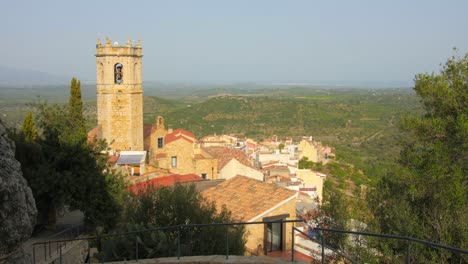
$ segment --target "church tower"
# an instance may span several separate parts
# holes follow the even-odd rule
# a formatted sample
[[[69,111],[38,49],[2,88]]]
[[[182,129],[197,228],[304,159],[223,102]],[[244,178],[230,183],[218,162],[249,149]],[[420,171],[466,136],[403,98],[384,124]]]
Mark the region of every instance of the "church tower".
[[[142,75],[141,71],[142,67],[142,50],[140,41],[134,46],[130,39],[125,46],[120,46],[116,41],[113,45],[110,39],[106,38],[105,46],[101,45],[99,38],[96,43],[97,95],[97,114],[99,134],[99,138],[105,138],[111,150],[118,150],[123,151],[127,150],[138,151],[142,151],[144,142],[143,137],[143,104]]]

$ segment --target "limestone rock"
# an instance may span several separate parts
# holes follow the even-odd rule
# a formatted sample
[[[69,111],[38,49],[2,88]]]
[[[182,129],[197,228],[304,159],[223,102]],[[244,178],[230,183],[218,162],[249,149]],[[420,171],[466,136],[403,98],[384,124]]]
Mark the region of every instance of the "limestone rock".
[[[23,254],[22,245],[31,235],[36,221],[37,211],[32,192],[22,174],[20,164],[15,158],[15,148],[14,143],[8,137],[5,128],[0,121],[0,263],[22,263],[24,258]]]

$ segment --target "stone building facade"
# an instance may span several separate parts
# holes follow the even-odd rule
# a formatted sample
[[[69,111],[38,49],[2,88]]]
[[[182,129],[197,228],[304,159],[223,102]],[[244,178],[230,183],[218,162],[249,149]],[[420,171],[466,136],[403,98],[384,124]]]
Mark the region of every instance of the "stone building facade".
[[[149,154],[149,163],[158,168],[168,169],[171,173],[184,174],[193,173],[198,175],[205,179],[218,179],[218,159],[217,159],[202,149],[197,142],[195,136],[191,133],[182,129],[166,129],[163,117],[158,116],[153,125],[145,125],[144,132],[144,146]]]
[[[98,130],[98,138],[104,138],[109,144],[111,150],[122,150],[143,151],[143,110],[142,67],[142,49],[140,41],[134,46],[130,39],[125,46],[120,46],[116,43],[112,44],[110,39],[106,38],[104,46],[98,38],[96,45],[96,62],[97,108]]]

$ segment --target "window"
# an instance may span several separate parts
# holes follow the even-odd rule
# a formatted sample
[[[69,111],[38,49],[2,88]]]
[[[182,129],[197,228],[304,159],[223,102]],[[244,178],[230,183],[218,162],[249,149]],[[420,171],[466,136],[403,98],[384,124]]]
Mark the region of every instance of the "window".
[[[120,84],[122,83],[123,73],[123,65],[120,63],[116,63],[114,67],[114,72],[115,82],[116,84]]]
[[[176,156],[172,156],[171,159],[171,166],[175,168],[176,166],[177,168],[177,157]]]
[[[157,145],[158,149],[159,149],[163,148],[164,144],[164,138],[162,137],[158,137],[157,141]]]
[[[205,179],[207,178],[207,173],[202,173],[201,176],[204,180]]]

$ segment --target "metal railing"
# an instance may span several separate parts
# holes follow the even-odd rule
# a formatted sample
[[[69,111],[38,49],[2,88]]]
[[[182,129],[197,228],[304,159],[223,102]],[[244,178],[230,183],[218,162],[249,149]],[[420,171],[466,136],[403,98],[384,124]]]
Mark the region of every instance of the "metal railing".
[[[320,232],[320,241],[303,232],[295,227],[292,227],[292,232],[296,231],[302,234],[311,240],[315,242],[320,243],[321,247],[321,262],[325,264],[325,247],[331,250],[340,256],[352,263],[357,263],[357,262],[342,252],[334,248],[329,245],[325,244],[324,232],[329,232],[346,234],[367,236],[374,237],[389,239],[394,239],[404,241],[407,243],[406,262],[407,264],[411,263],[411,243],[416,243],[437,248],[445,249],[450,251],[459,253],[464,254],[468,254],[468,250],[466,250],[450,246],[440,244],[429,241],[424,240],[406,236],[391,235],[366,232],[344,230],[334,229],[315,227],[314,229]],[[294,261],[294,247],[292,251],[292,256],[291,260]],[[294,246],[294,240],[293,242],[293,248]]]
[[[225,256],[227,260],[229,257],[230,248],[229,241],[229,227],[238,226],[257,225],[261,224],[282,223],[282,224],[304,222],[301,220],[277,220],[273,221],[242,222],[226,223],[196,224],[179,225],[173,226],[139,230],[114,234],[107,234],[96,236],[81,237],[77,238],[38,242],[33,244],[33,263],[36,263],[35,247],[41,248],[41,246],[45,248],[45,253],[47,253],[47,246],[53,244],[57,244],[57,258],[60,264],[62,261],[62,246],[75,241],[87,241],[88,246],[87,263],[91,263],[91,241],[98,241],[98,243],[107,238],[111,238],[120,236],[133,235],[144,233],[160,231],[167,231],[169,230],[176,231],[177,236],[176,237],[176,256],[178,260],[182,256],[181,247],[181,234],[184,229],[189,231],[196,228],[215,227],[226,227],[225,240]],[[140,242],[136,238],[134,247],[135,253],[135,260],[138,261],[140,257],[139,246]],[[53,256],[49,255],[49,260]],[[48,260],[47,256],[45,256],[45,260]]]
[[[228,259],[230,250],[229,239],[229,227],[277,223],[295,223],[304,222],[301,220],[277,220],[275,221],[241,222],[227,223],[195,224],[190,224],[139,230],[114,234],[107,234],[101,235],[41,242],[37,242],[32,245],[33,249],[33,263],[36,263],[36,247],[41,248],[41,245],[44,249],[44,261],[52,258],[51,252],[53,251],[51,245],[56,245],[55,249],[57,256],[55,256],[59,263],[62,263],[62,246],[66,247],[67,244],[75,241],[87,241],[87,263],[91,263],[91,257],[90,250],[92,241],[101,241],[107,238],[130,235],[136,235],[142,233],[161,231],[176,231],[176,249],[175,254],[178,260],[183,255],[181,249],[181,233],[185,230],[190,233],[192,229],[211,227],[226,227],[225,238],[225,253],[226,259]],[[391,235],[374,233],[344,230],[322,228],[316,227],[315,230],[319,232],[319,239],[311,236],[305,233],[293,225],[291,229],[292,242],[291,255],[291,261],[295,262],[295,238],[296,232],[321,245],[321,261],[325,264],[325,249],[329,249],[339,256],[353,263],[358,263],[353,258],[325,243],[325,239],[324,232],[328,232],[366,236],[405,241],[407,245],[406,263],[411,263],[411,243],[415,243],[438,248],[444,249],[463,254],[468,254],[468,250],[461,249],[428,241],[406,236]],[[138,261],[140,257],[139,247],[141,242],[135,238],[134,254],[135,260]],[[53,236],[68,232],[76,232],[75,234],[79,235],[80,227],[73,227]],[[75,231],[69,231],[73,228],[75,228]]]
[[[84,227],[79,225],[73,225],[68,227],[61,231],[45,238],[44,237],[45,242],[37,242],[32,245],[33,259],[34,263],[38,255],[43,253],[43,257],[45,261],[52,258],[52,255],[62,250],[62,246],[67,247],[66,243],[62,244],[56,243],[52,243],[54,242],[52,239],[60,237],[70,239],[77,238],[84,229]],[[38,244],[42,244],[42,248],[36,249]],[[40,253],[39,252],[40,249]]]

